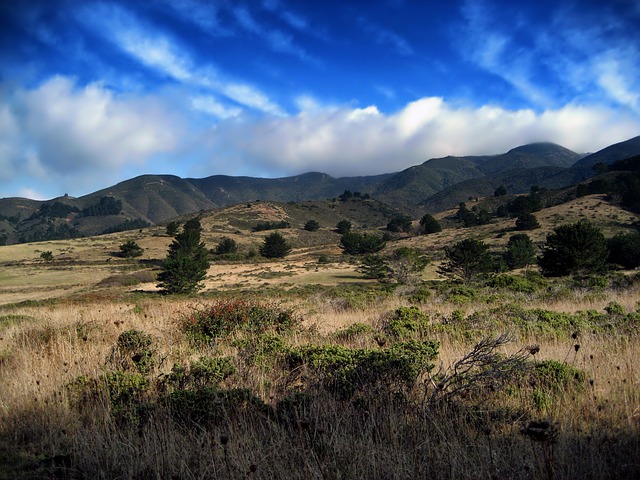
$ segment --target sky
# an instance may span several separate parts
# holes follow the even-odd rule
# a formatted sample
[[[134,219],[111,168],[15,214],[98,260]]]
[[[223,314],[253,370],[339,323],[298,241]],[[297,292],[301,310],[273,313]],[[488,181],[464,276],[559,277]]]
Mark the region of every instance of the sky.
[[[249,0],[0,0],[0,197],[52,198],[65,194],[80,196],[142,174],[171,174],[195,179],[217,174],[274,178],[318,171],[337,177],[391,173],[437,157],[502,153],[523,144],[548,140],[580,153],[592,152],[640,134],[640,4],[637,0],[551,1],[476,0],[422,1],[394,0]]]

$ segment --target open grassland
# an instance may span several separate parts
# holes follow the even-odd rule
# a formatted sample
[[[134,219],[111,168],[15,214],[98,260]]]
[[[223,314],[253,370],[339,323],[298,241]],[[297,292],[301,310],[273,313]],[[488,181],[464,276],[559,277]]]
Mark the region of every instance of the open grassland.
[[[485,287],[463,289],[443,282],[418,289],[380,286],[300,287],[297,291],[270,289],[178,298],[110,291],[103,297],[87,294],[53,302],[7,306],[0,313],[0,478],[609,478],[634,477],[639,473],[640,423],[640,314],[636,311],[640,294],[635,285],[582,289],[556,284],[527,295]],[[466,365],[458,363],[484,338],[494,339],[509,331],[513,341],[496,344]],[[236,311],[253,312],[242,318],[229,314]]]
[[[210,250],[225,236],[239,243],[237,259],[214,256],[200,295],[161,296],[154,280],[171,239],[161,227],[90,238],[0,247],[0,479],[27,478],[109,479],[322,478],[565,479],[638,478],[640,471],[640,280],[636,272],[547,280],[533,271],[513,272],[462,286],[437,274],[443,247],[467,237],[481,238],[498,252],[513,232],[513,219],[500,219],[473,229],[451,228],[429,236],[395,235],[386,252],[408,245],[426,252],[432,262],[411,285],[383,284],[363,279],[354,259],[341,254],[338,235],[329,224],[312,233],[300,228],[315,210],[313,204],[299,207],[256,202],[202,215],[203,241]],[[538,246],[555,226],[583,218],[594,220],[609,235],[626,228],[638,218],[593,195],[536,213],[543,227],[529,232]],[[279,230],[294,246],[290,255],[281,260],[265,260],[254,254],[269,231],[252,231],[255,221],[291,221],[293,228]],[[119,244],[134,239],[145,251],[134,261],[118,257]],[[39,258],[46,251],[53,252],[51,262]],[[357,230],[381,233],[378,227]]]

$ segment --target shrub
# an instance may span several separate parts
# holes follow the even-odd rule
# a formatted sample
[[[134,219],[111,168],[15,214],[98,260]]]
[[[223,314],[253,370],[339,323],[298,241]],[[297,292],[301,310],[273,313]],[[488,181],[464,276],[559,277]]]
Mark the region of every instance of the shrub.
[[[172,369],[171,373],[166,376],[166,383],[177,389],[196,388],[201,388],[207,386],[217,386],[228,377],[234,374],[236,370],[231,357],[212,357],[204,356],[191,364],[188,368],[180,364],[175,364]]]
[[[142,255],[145,250],[139,246],[136,242],[132,240],[128,240],[128,241],[124,243],[119,246],[120,250],[120,256],[127,258],[133,258],[138,257]]]
[[[412,225],[412,221],[410,217],[403,215],[399,215],[390,220],[387,225],[386,230],[393,232],[403,232],[408,233],[411,229]]]
[[[221,255],[236,253],[238,250],[238,246],[236,241],[232,239],[227,237],[223,237],[217,245],[215,251],[216,254]]]
[[[261,231],[279,229],[283,229],[290,228],[290,223],[284,220],[277,222],[265,222],[259,223],[254,227],[254,231]]]
[[[358,391],[379,387],[386,388],[395,387],[402,390],[411,387],[421,373],[429,371],[435,366],[430,362],[438,356],[439,342],[431,341],[420,342],[415,340],[396,344],[390,348],[382,350],[352,349],[335,345],[327,345],[321,346],[309,345],[291,349],[286,358],[289,368],[294,371],[305,365],[315,373],[311,378],[319,381],[319,385],[341,398],[350,398]]]
[[[307,221],[304,226],[304,230],[309,231],[311,232],[316,231],[319,229],[320,225],[318,221],[312,219]]]
[[[142,374],[147,374],[154,368],[157,362],[155,349],[152,346],[153,340],[150,334],[134,329],[132,329],[121,333],[118,337],[116,344],[112,349],[107,362],[115,369],[126,371],[133,369]]]
[[[582,371],[570,365],[554,360],[544,360],[536,363],[534,367],[533,378],[536,383],[541,387],[555,391],[563,391],[573,386],[578,387],[583,386],[585,379],[585,373]]]
[[[336,232],[342,235],[343,235],[350,232],[352,227],[352,223],[350,221],[346,220],[341,220],[337,223],[336,228]]]
[[[44,261],[46,262],[50,262],[53,261],[54,257],[52,252],[50,251],[45,251],[40,254],[40,258]]]
[[[288,255],[291,250],[291,246],[281,234],[274,232],[266,237],[260,248],[260,254],[266,258],[282,258]]]
[[[265,304],[243,300],[221,300],[200,309],[183,320],[183,330],[193,339],[197,341],[211,342],[218,338],[227,337],[236,333],[253,333],[258,334],[273,331],[279,333],[289,333],[300,324],[300,319],[290,310],[280,308],[272,304]]]
[[[423,234],[429,234],[436,233],[442,231],[442,228],[440,224],[433,216],[429,214],[425,214],[420,220],[420,226]]]
[[[388,334],[396,338],[409,338],[417,334],[421,335],[427,329],[429,320],[426,314],[421,311],[418,307],[414,306],[408,307],[399,307],[390,314],[387,315],[383,322],[382,329]]]

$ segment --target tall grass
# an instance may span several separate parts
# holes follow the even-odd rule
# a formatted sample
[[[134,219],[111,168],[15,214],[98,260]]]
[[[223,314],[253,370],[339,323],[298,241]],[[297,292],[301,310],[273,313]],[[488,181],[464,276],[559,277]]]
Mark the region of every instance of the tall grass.
[[[603,310],[612,301],[619,302],[626,314],[635,311],[638,292],[606,290],[601,295],[567,294],[553,302],[540,298],[518,299],[521,308],[570,313],[594,309],[616,327],[576,330],[569,324],[556,332],[528,330],[505,316],[502,325],[480,315],[502,304],[507,294],[487,306],[488,291],[465,303],[451,302],[436,290],[426,302],[415,304],[429,321],[412,332],[409,341],[438,340],[440,347],[432,369],[425,369],[415,382],[406,385],[391,377],[388,383],[361,383],[361,388],[340,397],[322,382],[328,368],[339,368],[338,363],[289,365],[289,351],[307,345],[332,345],[373,352],[387,349],[407,339],[394,338],[383,327],[395,310],[413,304],[406,296],[386,295],[376,298],[322,293],[286,300],[286,308],[294,308],[303,319],[304,328],[285,333],[231,331],[209,343],[195,342],[184,330],[184,320],[212,302],[144,297],[129,301],[93,301],[3,309],[0,324],[0,459],[0,478],[431,478],[632,478],[640,473],[640,367],[640,339],[634,315],[622,324]],[[497,347],[501,359],[537,344],[539,351],[525,359],[532,366],[553,359],[568,373],[576,369],[585,375],[581,382],[569,378],[550,386],[526,368],[502,382],[490,376],[466,392],[442,401],[432,399],[433,385],[447,375],[484,335],[508,331],[516,335],[515,342]],[[152,337],[154,361],[151,372],[122,371],[113,377],[114,365],[108,362],[122,332],[141,331]],[[201,380],[214,361],[197,363],[202,359],[230,358],[236,371],[229,376],[211,376],[210,384],[202,388],[175,386],[198,366]],[[476,330],[460,331],[474,312],[484,322]],[[345,334],[336,333],[355,323],[366,325]],[[125,393],[123,379],[135,386]]]

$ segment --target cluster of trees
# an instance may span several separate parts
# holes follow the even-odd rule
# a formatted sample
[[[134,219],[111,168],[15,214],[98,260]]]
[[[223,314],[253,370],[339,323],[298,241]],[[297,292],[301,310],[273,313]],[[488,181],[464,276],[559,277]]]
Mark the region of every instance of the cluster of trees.
[[[276,222],[274,221],[261,222],[254,226],[253,231],[262,231],[279,229],[283,229],[290,228],[290,223],[284,220]]]
[[[59,201],[55,201],[51,203],[45,203],[41,205],[38,211],[31,215],[30,219],[41,218],[66,218],[69,214],[81,212],[78,207],[68,205]]]
[[[122,209],[122,202],[119,200],[117,200],[113,197],[107,196],[100,199],[98,203],[86,208],[81,211],[81,214],[86,217],[93,216],[100,216],[117,215],[121,213]]]
[[[369,193],[361,194],[360,192],[356,191],[357,192],[352,192],[349,190],[345,190],[342,194],[338,196],[338,200],[345,202],[351,199],[369,199],[370,197]]]

